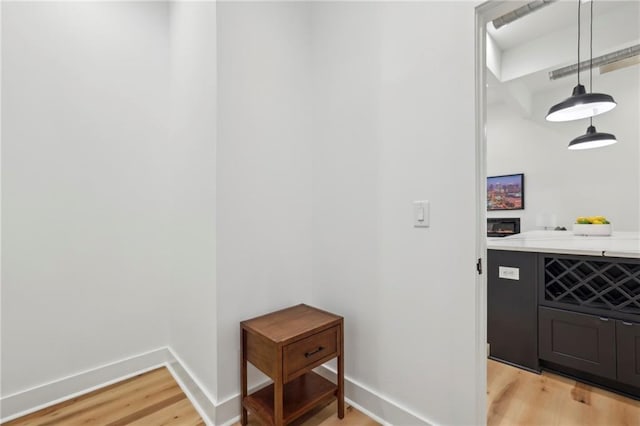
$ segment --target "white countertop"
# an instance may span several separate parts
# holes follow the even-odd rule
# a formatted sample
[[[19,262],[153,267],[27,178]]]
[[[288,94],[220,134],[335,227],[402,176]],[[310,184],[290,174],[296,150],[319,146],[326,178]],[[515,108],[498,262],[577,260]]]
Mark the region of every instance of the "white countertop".
[[[632,258],[640,258],[640,232],[615,232],[610,236],[578,236],[569,231],[529,231],[506,237],[488,237],[487,242],[487,249],[536,252],[583,255]]]

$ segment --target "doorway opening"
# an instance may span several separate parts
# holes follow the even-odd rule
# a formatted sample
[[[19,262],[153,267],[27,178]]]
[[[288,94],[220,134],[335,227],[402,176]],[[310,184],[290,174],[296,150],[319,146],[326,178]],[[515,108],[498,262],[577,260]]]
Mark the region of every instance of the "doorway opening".
[[[640,270],[640,130],[636,124],[640,109],[640,61],[635,49],[640,50],[640,5],[637,1],[527,2],[489,1],[476,8],[476,71],[477,248],[483,271],[477,282],[478,371],[487,376],[484,408],[488,425],[507,424],[587,423],[622,424],[629,418],[640,422],[640,376],[626,367],[640,360],[640,350],[631,349],[628,339],[640,339],[640,308],[628,291],[640,293],[640,277],[626,272]],[[615,133],[620,144],[578,152],[567,149],[571,141],[586,132],[589,118],[564,123],[548,122],[545,117],[550,108],[569,96],[577,78],[575,65],[590,58],[590,25],[593,21],[593,92],[610,93],[618,103],[617,109],[593,118],[599,131]],[[580,217],[598,222],[610,221],[615,230],[612,237],[580,237],[573,230]],[[582,63],[581,80],[589,92],[589,68]],[[576,57],[578,27],[581,32],[581,57]],[[628,241],[622,246],[612,239]],[[583,13],[577,14],[579,2]]]

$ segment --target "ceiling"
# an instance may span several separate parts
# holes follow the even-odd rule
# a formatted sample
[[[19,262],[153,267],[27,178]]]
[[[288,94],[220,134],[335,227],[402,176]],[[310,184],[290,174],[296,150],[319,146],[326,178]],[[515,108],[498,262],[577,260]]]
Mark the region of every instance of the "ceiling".
[[[539,9],[496,30],[491,22],[487,24],[488,41],[487,54],[487,66],[490,71],[488,81],[487,98],[488,104],[511,101],[504,98],[515,96],[518,103],[530,103],[531,96],[541,91],[552,90],[562,87],[567,87],[567,96],[575,83],[576,74],[550,82],[548,75],[548,71],[577,63],[577,1],[557,1]],[[622,48],[640,44],[640,1],[607,1],[601,0],[594,3],[594,36],[593,43],[594,57],[613,52]],[[589,48],[589,32],[590,2],[583,0],[581,18],[581,60],[588,60]],[[522,112],[531,111],[525,104]],[[522,4],[514,4],[514,10]],[[594,77],[599,72],[594,68]]]
[[[568,27],[576,27],[577,17],[577,1],[559,1],[550,4],[496,30],[491,22],[487,26],[487,31],[502,49],[509,49],[549,33]],[[594,5],[594,19],[626,4],[631,3],[630,1],[597,1]],[[587,30],[590,6],[589,2],[585,2],[581,7],[582,22],[586,25],[583,29]]]

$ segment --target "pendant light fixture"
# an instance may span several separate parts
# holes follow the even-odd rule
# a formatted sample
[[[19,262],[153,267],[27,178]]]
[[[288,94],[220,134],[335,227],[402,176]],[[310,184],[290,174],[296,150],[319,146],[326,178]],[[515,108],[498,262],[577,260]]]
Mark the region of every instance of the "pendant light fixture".
[[[573,150],[581,150],[602,147],[617,143],[617,140],[613,134],[597,132],[596,128],[591,124],[588,128],[586,134],[574,138],[569,144],[568,149]]]
[[[607,146],[617,143],[617,140],[613,134],[597,132],[596,128],[593,125],[593,116],[590,119],[590,124],[585,134],[577,137],[569,143],[568,149],[573,150],[578,150],[589,149]],[[593,0],[591,0],[590,21],[590,83],[590,92],[594,91],[593,90],[592,74],[593,68]]]
[[[611,110],[617,105],[613,97],[607,94],[595,93],[586,93],[585,87],[580,82],[580,16],[581,0],[578,0],[578,49],[577,74],[578,84],[574,87],[572,95],[563,101],[551,107],[546,117],[546,121],[559,122],[570,121],[595,116]],[[594,18],[591,15],[591,23]]]

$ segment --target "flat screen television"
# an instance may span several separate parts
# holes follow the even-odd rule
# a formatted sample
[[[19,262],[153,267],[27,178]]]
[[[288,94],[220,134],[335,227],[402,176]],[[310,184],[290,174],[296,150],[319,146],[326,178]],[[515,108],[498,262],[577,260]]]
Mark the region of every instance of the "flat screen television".
[[[487,178],[487,211],[510,210],[520,210],[524,209],[524,173],[498,176],[492,176]]]

